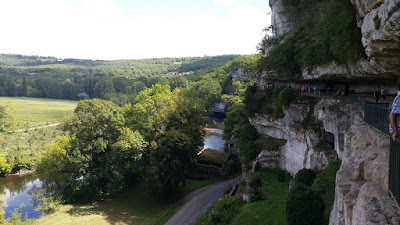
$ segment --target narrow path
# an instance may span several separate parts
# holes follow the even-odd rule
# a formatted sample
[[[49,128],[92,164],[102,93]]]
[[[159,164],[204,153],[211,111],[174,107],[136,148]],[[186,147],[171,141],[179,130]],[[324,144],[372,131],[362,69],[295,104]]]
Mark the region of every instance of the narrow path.
[[[229,186],[233,186],[238,183],[238,177],[230,180],[211,185],[200,189],[192,193],[187,197],[185,205],[173,216],[169,219],[165,225],[183,225],[192,224],[196,222],[199,217],[203,215],[206,210],[217,200],[222,196],[224,192]]]
[[[46,125],[35,127],[34,127],[26,129],[20,129],[12,131],[8,131],[7,133],[22,132],[26,131],[27,129],[28,131],[31,130],[40,129],[52,127],[57,126],[62,124],[60,123],[55,123],[53,124]]]

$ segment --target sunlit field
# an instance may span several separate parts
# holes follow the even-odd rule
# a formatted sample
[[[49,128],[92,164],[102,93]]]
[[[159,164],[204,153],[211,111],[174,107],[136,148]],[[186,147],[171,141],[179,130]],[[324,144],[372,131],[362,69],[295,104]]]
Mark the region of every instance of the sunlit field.
[[[62,122],[63,118],[69,115],[74,109],[79,101],[52,99],[39,98],[21,97],[0,97],[0,105],[10,105],[15,111],[17,122],[17,129],[24,129],[41,126]]]

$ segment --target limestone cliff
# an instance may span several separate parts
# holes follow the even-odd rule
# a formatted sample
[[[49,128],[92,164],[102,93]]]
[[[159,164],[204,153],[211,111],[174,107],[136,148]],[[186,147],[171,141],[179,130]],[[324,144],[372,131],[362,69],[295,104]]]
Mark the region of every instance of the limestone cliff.
[[[400,224],[400,211],[394,200],[389,196],[388,189],[388,175],[389,171],[388,167],[389,157],[389,136],[384,134],[373,127],[363,122],[363,116],[361,110],[358,106],[351,104],[346,105],[337,113],[330,112],[326,107],[332,104],[335,100],[321,100],[315,108],[315,113],[320,121],[321,120],[325,129],[331,131],[335,136],[335,147],[342,162],[336,178],[335,200],[330,219],[330,225],[371,224]]]
[[[273,120],[267,115],[256,114],[250,121],[260,134],[288,140],[286,144],[278,151],[261,151],[253,165],[253,168],[280,168],[289,172],[293,175],[303,168],[322,169],[326,167],[330,160],[338,158],[342,160],[342,164],[337,174],[335,192],[335,199],[330,218],[330,225],[400,224],[400,209],[394,199],[390,197],[388,189],[389,136],[365,123],[363,112],[360,106],[355,104],[347,104],[341,107],[339,112],[331,112],[328,107],[339,102],[337,100],[323,99],[318,102],[313,111],[314,115],[321,123],[321,130],[317,132],[310,129],[305,130],[301,128],[298,121],[302,120],[311,108],[305,104],[293,104],[284,110],[284,118],[277,120]],[[331,140],[334,144],[334,149],[330,151],[316,151],[317,144],[323,140],[328,133],[332,136]],[[229,147],[231,151],[237,150],[238,139],[234,136]]]
[[[330,160],[335,160],[337,157],[334,151],[320,152],[316,151],[315,148],[319,142],[323,140],[323,136],[321,132],[316,133],[314,130],[310,129],[305,130],[301,128],[299,124],[301,120],[303,120],[310,108],[308,104],[293,104],[284,110],[284,117],[278,120],[274,120],[268,115],[257,114],[254,118],[249,119],[251,124],[257,129],[258,133],[276,138],[287,140],[286,144],[277,152],[268,152],[264,151],[260,153],[256,160],[257,167],[266,168],[280,168],[294,175],[300,170],[304,168],[308,168],[321,170],[327,166]]]
[[[367,58],[359,61],[353,64],[340,65],[334,62],[316,67],[310,73],[306,70],[302,70],[302,79],[337,79],[337,77],[349,79],[364,78],[368,80],[375,79],[397,79],[400,75],[400,0],[349,0],[353,4],[357,17],[357,25],[361,28],[362,36],[362,43]],[[293,30],[293,24],[288,17],[282,5],[282,0],[272,0],[270,4],[272,12],[272,26],[275,34],[280,35],[286,32]]]

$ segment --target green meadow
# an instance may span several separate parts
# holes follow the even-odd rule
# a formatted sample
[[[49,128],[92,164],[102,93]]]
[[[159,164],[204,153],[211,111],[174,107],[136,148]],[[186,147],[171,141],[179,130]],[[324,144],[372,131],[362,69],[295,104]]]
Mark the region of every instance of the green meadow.
[[[79,101],[52,99],[41,98],[19,97],[0,97],[0,105],[10,105],[14,109],[17,121],[17,129],[24,129],[47,125],[62,122],[64,118],[70,114],[74,109]]]
[[[15,172],[34,169],[38,158],[44,151],[48,143],[54,143],[64,133],[59,126],[54,126],[43,128],[36,128],[43,126],[62,122],[65,117],[72,113],[78,102],[76,101],[52,99],[48,99],[21,97],[0,97],[0,105],[7,105],[11,106],[15,114],[17,122],[17,130],[13,132],[6,132],[0,133],[0,144],[1,154],[5,155],[12,170],[11,172]]]

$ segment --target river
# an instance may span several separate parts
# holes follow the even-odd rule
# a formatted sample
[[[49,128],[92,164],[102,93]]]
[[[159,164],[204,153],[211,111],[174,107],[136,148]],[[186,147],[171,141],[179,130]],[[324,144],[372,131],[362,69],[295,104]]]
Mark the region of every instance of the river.
[[[215,117],[209,117],[209,121],[207,126],[204,130],[206,131],[206,134],[204,138],[204,145],[203,150],[206,149],[212,149],[220,151],[224,151],[225,143],[223,139],[223,127],[222,125],[223,119]]]
[[[40,187],[42,183],[38,178],[36,174],[27,174],[25,175],[13,175],[5,177],[0,177],[0,202],[2,202],[2,208],[5,214],[5,218],[11,217],[12,211],[19,208],[23,204],[24,206],[21,213],[22,217],[23,219],[26,214],[28,218],[39,218],[42,212],[34,210],[38,207],[33,204],[32,200],[33,196],[28,193],[35,187]]]

